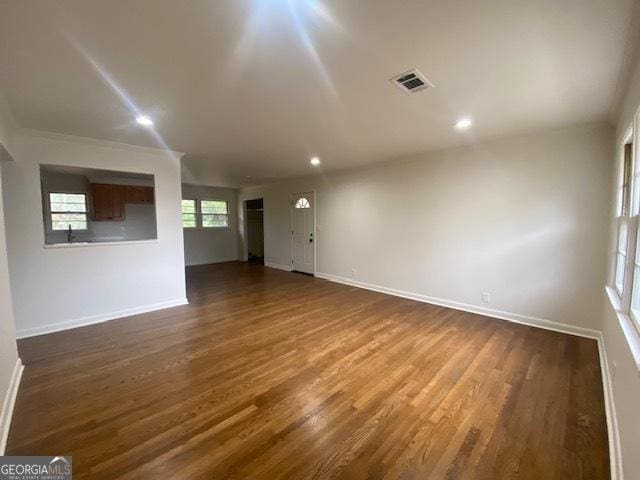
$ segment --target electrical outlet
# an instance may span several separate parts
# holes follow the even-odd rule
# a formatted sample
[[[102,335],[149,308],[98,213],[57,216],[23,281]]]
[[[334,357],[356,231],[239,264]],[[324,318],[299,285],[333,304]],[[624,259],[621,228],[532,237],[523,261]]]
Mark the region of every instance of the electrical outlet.
[[[351,275],[353,279],[355,279],[357,274],[357,272],[355,268],[352,268],[351,271]]]
[[[491,294],[488,292],[483,292],[481,296],[482,302],[485,303],[490,303],[491,299]]]

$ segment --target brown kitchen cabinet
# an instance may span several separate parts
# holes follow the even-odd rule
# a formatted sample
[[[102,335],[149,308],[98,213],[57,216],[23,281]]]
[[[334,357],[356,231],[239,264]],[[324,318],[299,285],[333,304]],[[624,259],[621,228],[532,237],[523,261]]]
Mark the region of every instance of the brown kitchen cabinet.
[[[124,196],[122,190],[119,185],[101,184],[92,184],[91,188],[93,212],[93,221],[115,221],[124,220]]]
[[[146,204],[154,204],[154,191],[153,187],[104,184],[95,183],[91,185],[92,211],[92,217],[94,221],[121,221],[125,219],[125,203]]]
[[[145,191],[145,203],[150,204],[154,204],[155,200],[154,195],[154,187],[144,187]]]
[[[154,200],[154,196],[153,187],[139,186],[126,186],[126,198],[125,203],[146,204],[152,204]]]

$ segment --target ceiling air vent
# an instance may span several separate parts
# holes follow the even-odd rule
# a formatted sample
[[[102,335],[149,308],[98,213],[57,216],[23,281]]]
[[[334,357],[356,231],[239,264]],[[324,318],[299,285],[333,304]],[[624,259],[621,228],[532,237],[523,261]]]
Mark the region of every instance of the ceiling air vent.
[[[403,91],[410,94],[416,93],[434,87],[417,69],[415,69],[397,76],[391,79],[391,82]]]

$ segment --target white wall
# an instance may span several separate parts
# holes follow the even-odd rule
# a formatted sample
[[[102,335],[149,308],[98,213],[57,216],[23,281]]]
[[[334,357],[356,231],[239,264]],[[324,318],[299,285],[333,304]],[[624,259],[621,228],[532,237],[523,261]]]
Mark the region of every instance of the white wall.
[[[11,394],[10,387],[18,361],[18,356],[15,339],[15,329],[8,268],[7,261],[7,255],[2,198],[2,180],[0,171],[0,455],[3,454],[5,437],[8,432],[9,422],[11,411]],[[13,152],[12,137],[13,122],[0,94],[0,164],[11,161],[9,154]]]
[[[239,203],[246,199],[264,197],[265,262],[290,267],[290,194],[315,189],[317,210],[317,273],[352,279],[359,281],[415,294],[593,329],[599,327],[605,279],[612,130],[606,123],[568,128],[502,140],[476,146],[426,154],[412,160],[244,189],[240,192]],[[480,302],[483,290],[492,294],[491,304]]]
[[[238,254],[237,225],[238,219],[237,190],[230,188],[202,186],[196,185],[182,184],[182,198],[186,199],[207,200],[224,200],[228,202],[229,212],[229,228],[204,228],[184,229],[184,239],[185,261],[186,265],[199,265],[238,260]]]
[[[638,410],[640,403],[640,374],[617,315],[611,303],[607,301],[604,305],[602,320],[603,339],[608,359],[618,426],[623,469],[625,478],[630,479],[637,478],[640,467],[640,457],[637,453],[640,449],[640,417]],[[640,105],[640,60],[634,70],[619,114],[616,132],[616,146],[621,144],[624,135]],[[615,180],[619,174],[620,162],[614,160],[616,156],[612,151],[612,192],[610,196],[610,238],[607,258],[609,270],[608,283],[612,285],[614,253],[617,239],[617,227],[615,220]]]
[[[180,214],[180,162],[175,153],[65,136],[22,131],[14,137],[14,162],[3,166],[3,179],[10,275],[18,336],[35,334],[155,308],[185,302],[184,254]],[[57,248],[44,248],[39,163],[146,173],[155,175],[158,228],[158,241],[123,244],[106,244]]]

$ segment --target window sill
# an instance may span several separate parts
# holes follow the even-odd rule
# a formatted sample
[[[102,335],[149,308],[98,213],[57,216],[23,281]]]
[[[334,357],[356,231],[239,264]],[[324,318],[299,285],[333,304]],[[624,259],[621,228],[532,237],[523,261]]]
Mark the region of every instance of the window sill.
[[[72,248],[95,247],[99,246],[122,245],[152,244],[158,243],[158,239],[151,239],[149,240],[138,240],[124,241],[102,242],[77,242],[67,243],[47,244],[43,245],[43,249],[57,249]]]
[[[632,320],[629,315],[621,311],[621,303],[617,292],[612,288],[607,286],[605,289],[611,305],[615,312],[619,323],[631,352],[637,368],[640,372],[640,335],[634,325]]]

